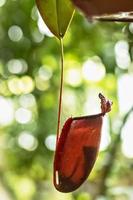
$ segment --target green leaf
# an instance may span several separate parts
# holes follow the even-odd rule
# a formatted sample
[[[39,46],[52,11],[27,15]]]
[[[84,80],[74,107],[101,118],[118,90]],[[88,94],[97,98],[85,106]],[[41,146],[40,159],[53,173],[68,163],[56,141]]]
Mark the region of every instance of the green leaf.
[[[61,38],[64,36],[70,22],[72,18],[74,11],[73,5],[72,4],[70,0],[36,0],[36,3],[40,13],[44,21],[50,30],[56,37],[60,39]]]

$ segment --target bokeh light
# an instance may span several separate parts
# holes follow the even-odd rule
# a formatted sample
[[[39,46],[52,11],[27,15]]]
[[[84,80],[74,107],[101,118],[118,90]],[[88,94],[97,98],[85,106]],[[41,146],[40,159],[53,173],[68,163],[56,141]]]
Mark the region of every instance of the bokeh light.
[[[31,11],[31,18],[36,21],[37,21],[38,17],[38,13],[36,5],[35,7],[34,5]]]
[[[87,92],[86,96],[86,100],[85,100],[83,109],[84,115],[89,115],[90,113],[90,115],[94,114],[99,113],[101,112],[99,104],[99,99],[97,98],[99,93],[99,90],[95,88],[93,88],[89,90],[89,93],[87,90],[86,94]]]
[[[83,71],[82,69],[84,79],[87,80],[92,81],[96,81],[96,82],[101,80],[105,77],[106,71],[105,72],[105,67],[101,61],[100,58],[96,57],[95,57],[91,59],[88,59],[83,65]]]
[[[125,75],[121,75],[118,80],[118,99],[120,112],[123,114],[127,112],[128,112],[128,111],[133,105],[133,90],[130,88],[133,84],[133,75],[131,74],[123,74]]]
[[[44,37],[45,36],[41,33],[40,33],[38,29],[35,29],[32,33],[33,40],[37,43],[39,43],[43,41]]]
[[[18,77],[13,77],[8,80],[8,85],[9,89],[13,94],[17,95],[21,94],[20,85],[20,81]]]
[[[6,2],[6,0],[0,0],[0,7],[4,6],[4,5]]]
[[[24,76],[21,78],[16,77],[18,76],[15,76],[11,77],[8,81],[8,85],[9,89],[12,93],[17,95],[30,93],[31,92],[34,90],[34,83],[32,78],[28,76]]]
[[[9,61],[8,60],[7,66],[10,73],[15,74],[20,74],[26,72],[28,68],[26,61],[23,59],[13,59]]]
[[[15,117],[16,121],[20,123],[20,124],[24,124],[29,123],[32,119],[32,111],[29,110],[22,107],[21,107],[17,109],[15,113]]]
[[[65,77],[65,81],[70,85],[74,87],[80,86],[82,82],[81,70],[77,68],[72,68],[68,70]]]
[[[7,98],[7,99],[1,96],[0,97],[0,124],[1,126],[5,126],[11,124],[14,119],[14,106],[12,100]]]
[[[52,70],[49,68],[44,67],[46,66],[42,66],[41,68],[40,66],[38,73],[39,77],[45,81],[49,80],[52,76]]]
[[[7,193],[2,187],[0,184],[0,199],[5,200],[10,200],[10,198]]]
[[[55,150],[56,142],[56,136],[54,135],[50,135],[47,137],[46,138],[44,142],[46,146],[49,150],[54,151]]]
[[[36,103],[35,96],[34,98],[33,94],[26,94],[22,95],[19,97],[19,101],[20,105],[21,106],[25,108],[35,107]]]
[[[27,200],[32,199],[36,189],[35,186],[34,182],[33,181],[30,177],[24,176],[16,176],[14,177],[15,181],[14,180],[15,184],[14,182],[15,189],[14,190],[18,199],[23,200],[23,199]]]
[[[72,115],[74,116],[75,114],[76,116],[77,110],[76,108],[77,98],[75,94],[72,90],[67,89],[67,90],[64,91],[63,96],[63,105],[64,111],[66,111],[68,117]]]
[[[34,89],[34,84],[33,79],[29,76],[23,76],[20,80],[20,88],[22,93],[26,94],[32,92]]]
[[[23,33],[22,29],[18,26],[16,25],[14,25],[10,27],[8,31],[8,35],[11,41],[12,40],[14,42],[19,42],[22,38],[23,37]]]
[[[133,158],[133,147],[132,149],[133,145],[132,135],[133,125],[133,112],[132,112],[129,117],[128,120],[125,125],[122,131],[122,150],[124,155],[129,158]]]
[[[37,89],[41,91],[43,91],[47,90],[50,86],[49,80],[51,79],[52,75],[53,74],[51,69],[44,66],[41,66],[39,69],[37,74],[35,78],[36,86]]]
[[[108,116],[105,116],[103,122],[103,124],[101,136],[100,151],[102,151],[106,150],[111,141],[110,132],[109,125],[109,121],[107,117]]]
[[[129,66],[131,62],[130,56],[129,53],[129,45],[127,41],[121,40],[119,41],[115,44],[115,50],[116,62],[118,66],[122,69],[127,69]]]
[[[18,138],[18,142],[19,146],[28,151],[33,151],[37,148],[38,144],[38,142],[36,138],[29,132],[27,131],[23,131],[25,132],[21,132]]]

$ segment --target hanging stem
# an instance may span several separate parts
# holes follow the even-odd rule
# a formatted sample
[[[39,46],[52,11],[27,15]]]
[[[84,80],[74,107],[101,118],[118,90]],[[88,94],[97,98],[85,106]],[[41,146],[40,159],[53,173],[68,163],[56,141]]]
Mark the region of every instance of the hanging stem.
[[[61,116],[62,102],[62,98],[63,84],[63,78],[64,74],[63,76],[64,72],[64,56],[63,41],[61,37],[60,39],[60,55],[61,59],[60,63],[61,67],[60,82],[60,86],[59,97],[58,112],[58,117],[57,128],[57,132],[56,145],[57,147],[58,138],[59,140],[60,125]]]

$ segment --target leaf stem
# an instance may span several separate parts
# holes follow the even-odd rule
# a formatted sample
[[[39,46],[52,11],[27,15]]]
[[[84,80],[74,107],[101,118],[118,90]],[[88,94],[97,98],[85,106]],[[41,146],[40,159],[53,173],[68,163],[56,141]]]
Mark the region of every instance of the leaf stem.
[[[60,64],[61,68],[60,81],[60,85],[59,98],[58,111],[58,115],[57,130],[56,145],[57,147],[58,138],[59,140],[60,126],[61,117],[62,103],[62,98],[63,84],[64,69],[64,51],[63,44],[63,40],[64,39],[60,38],[60,59],[61,57]]]

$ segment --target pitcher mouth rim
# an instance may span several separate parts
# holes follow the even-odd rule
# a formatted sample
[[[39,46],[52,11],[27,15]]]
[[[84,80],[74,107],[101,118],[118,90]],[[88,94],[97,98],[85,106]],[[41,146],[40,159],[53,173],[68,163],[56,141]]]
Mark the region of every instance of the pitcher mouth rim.
[[[93,20],[99,21],[112,22],[110,21],[114,22],[112,21],[121,22],[133,22],[133,11],[129,11],[131,12],[120,12],[112,14],[95,15],[93,16],[92,17]]]

